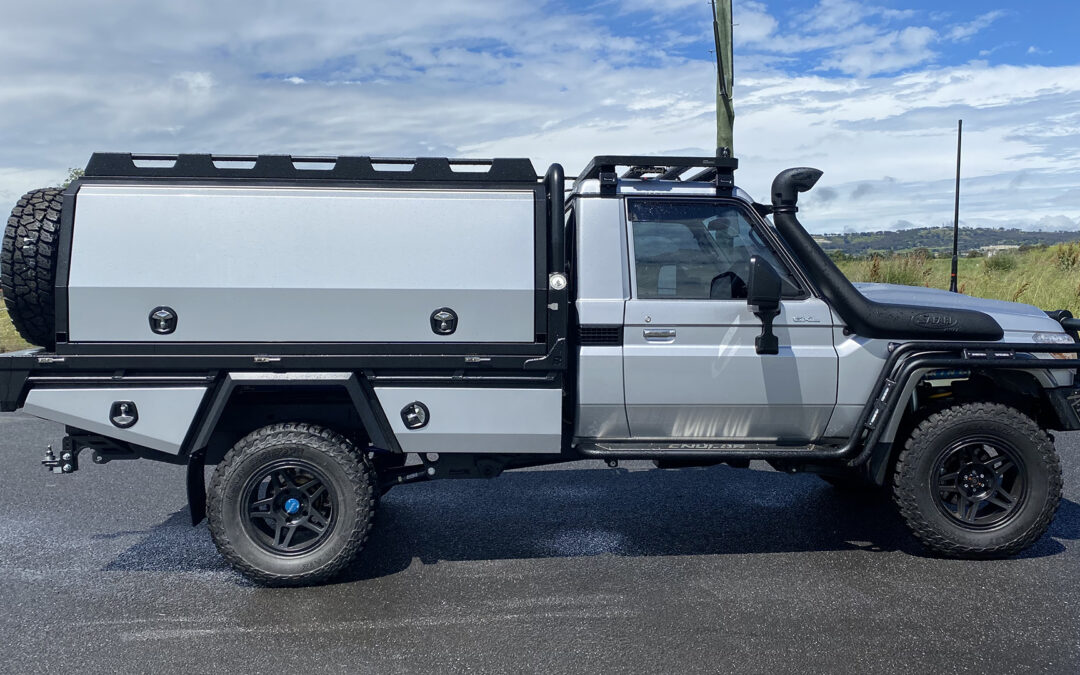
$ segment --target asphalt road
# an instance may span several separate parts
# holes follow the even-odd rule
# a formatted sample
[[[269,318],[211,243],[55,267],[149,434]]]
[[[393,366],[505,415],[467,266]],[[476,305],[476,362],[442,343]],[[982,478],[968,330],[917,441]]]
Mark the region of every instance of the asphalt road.
[[[494,481],[445,481],[401,487],[386,495],[370,545],[355,568],[336,584],[306,589],[261,589],[233,573],[218,557],[205,526],[191,528],[183,489],[184,469],[142,461],[85,466],[74,476],[51,475],[37,464],[45,444],[61,439],[62,427],[22,416],[0,414],[0,460],[5,468],[0,501],[0,672],[31,672],[740,672],[1080,672],[1080,434],[1062,435],[1057,442],[1066,469],[1066,497],[1049,535],[1018,559],[982,562],[948,561],[925,556],[907,534],[885,499],[840,494],[812,476],[718,468],[669,471],[600,468],[599,462],[509,473]]]

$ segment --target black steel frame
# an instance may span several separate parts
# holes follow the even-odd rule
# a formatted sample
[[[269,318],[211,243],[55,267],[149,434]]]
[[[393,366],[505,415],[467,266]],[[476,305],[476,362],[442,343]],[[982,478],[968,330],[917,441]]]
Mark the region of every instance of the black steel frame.
[[[714,183],[719,195],[730,196],[734,188],[734,172],[739,166],[736,158],[714,156],[710,157],[623,155],[595,156],[577,178],[577,182],[593,179],[600,179],[600,196],[613,196],[617,195],[618,181],[624,179],[637,179],[652,176],[659,180],[681,180],[681,176],[692,169],[699,168],[704,170],[692,177],[689,181]],[[617,172],[618,167],[627,167],[621,175]]]

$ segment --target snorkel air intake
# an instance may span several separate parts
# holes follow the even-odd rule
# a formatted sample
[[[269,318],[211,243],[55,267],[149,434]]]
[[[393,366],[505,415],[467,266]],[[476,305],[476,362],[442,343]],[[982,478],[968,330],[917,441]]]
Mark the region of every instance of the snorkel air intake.
[[[865,338],[907,340],[967,340],[996,341],[1003,338],[1003,330],[993,318],[981,312],[961,309],[948,309],[874,302],[858,291],[808,233],[796,216],[799,193],[809,191],[822,176],[822,171],[812,168],[792,168],[779,173],[773,182],[771,191],[774,223],[777,230],[800,261],[825,298],[852,332]]]

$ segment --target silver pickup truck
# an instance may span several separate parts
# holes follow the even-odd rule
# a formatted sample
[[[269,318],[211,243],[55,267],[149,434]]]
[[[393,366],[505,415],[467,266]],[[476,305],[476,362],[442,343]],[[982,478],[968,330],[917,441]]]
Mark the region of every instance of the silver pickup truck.
[[[6,227],[0,260],[3,295],[17,330],[39,348],[0,356],[0,407],[65,424],[63,447],[46,451],[45,465],[58,473],[76,472],[87,451],[94,463],[139,458],[185,465],[192,522],[205,518],[221,554],[242,573],[265,585],[295,585],[322,582],[352,563],[364,545],[380,496],[397,485],[442,478],[490,478],[510,469],[578,460],[650,459],[661,469],[763,460],[779,471],[815,473],[840,488],[888,488],[911,531],[931,552],[959,558],[1013,555],[1043,536],[1058,507],[1063,483],[1051,431],[1080,429],[1077,322],[1070,314],[922,288],[850,284],[797,220],[797,201],[822,175],[817,169],[789,169],[775,178],[767,206],[734,186],[735,158],[597,156],[571,183],[557,164],[540,177],[529,161],[328,157],[94,154],[83,177],[66,188],[33,191],[19,201]]]

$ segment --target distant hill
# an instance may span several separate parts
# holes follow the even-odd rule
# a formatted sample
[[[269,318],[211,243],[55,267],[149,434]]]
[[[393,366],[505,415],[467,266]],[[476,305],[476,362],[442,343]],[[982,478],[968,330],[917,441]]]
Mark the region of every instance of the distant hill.
[[[948,227],[918,228],[893,231],[863,232],[838,234],[814,235],[815,240],[827,251],[841,251],[852,256],[860,256],[878,252],[899,252],[925,248],[935,253],[950,252],[952,245],[952,229]],[[1080,240],[1080,232],[1034,232],[1014,229],[976,228],[960,228],[959,233],[959,249],[961,253],[989,246],[1032,246],[1049,245]]]

